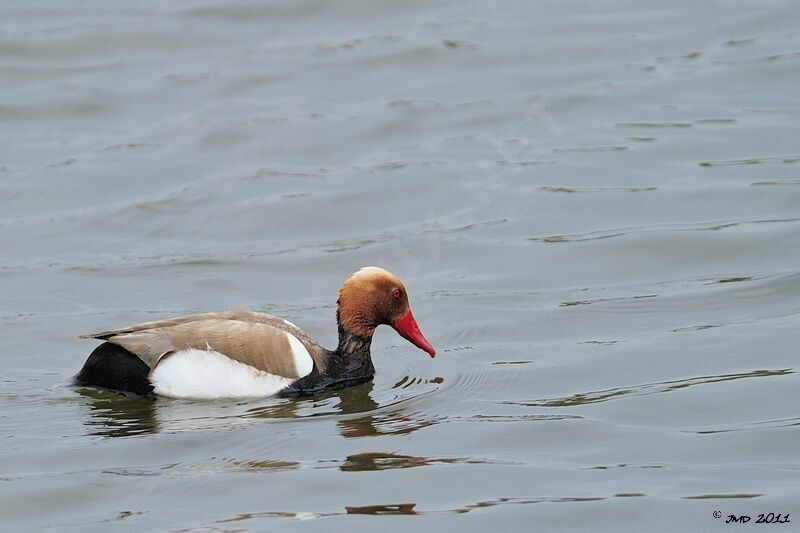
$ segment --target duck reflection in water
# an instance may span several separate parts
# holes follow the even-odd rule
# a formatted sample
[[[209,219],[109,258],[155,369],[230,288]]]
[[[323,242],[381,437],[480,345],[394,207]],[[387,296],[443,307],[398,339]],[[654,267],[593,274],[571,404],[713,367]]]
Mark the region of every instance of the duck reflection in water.
[[[156,413],[156,402],[150,399],[141,397],[129,397],[115,393],[89,388],[82,388],[78,391],[86,401],[85,403],[88,408],[88,416],[84,423],[89,430],[89,435],[105,437],[127,437],[144,434],[156,433],[160,430]]]
[[[375,383],[371,381],[358,386],[322,394],[311,399],[299,399],[276,405],[250,410],[246,416],[260,418],[298,418],[328,416],[336,416],[339,432],[346,438],[359,437],[408,434],[436,423],[436,419],[423,419],[417,412],[413,416],[399,409],[381,408],[371,395]],[[303,411],[311,410],[310,414],[303,414]]]
[[[226,409],[224,419],[294,419],[326,417],[336,418],[338,431],[346,438],[372,436],[408,434],[436,423],[436,419],[422,418],[419,413],[409,414],[397,406],[380,407],[371,395],[375,384],[371,381],[361,385],[322,394],[312,398],[282,399],[270,405],[248,408],[246,404],[241,406],[243,411]],[[89,388],[81,388],[77,390],[85,400],[89,411],[85,423],[90,435],[106,437],[125,437],[160,432],[164,427],[173,428],[189,421],[193,426],[185,429],[199,429],[207,425],[203,422],[204,417],[197,417],[197,408],[211,416],[215,404],[178,401],[125,396],[115,393]],[[219,417],[213,416],[216,421],[214,425],[220,423]],[[226,404],[222,407],[230,408],[232,404]]]
[[[403,503],[401,504],[380,505],[358,506],[349,506],[345,508],[347,514],[383,515],[415,515],[419,514],[415,509],[417,503]]]

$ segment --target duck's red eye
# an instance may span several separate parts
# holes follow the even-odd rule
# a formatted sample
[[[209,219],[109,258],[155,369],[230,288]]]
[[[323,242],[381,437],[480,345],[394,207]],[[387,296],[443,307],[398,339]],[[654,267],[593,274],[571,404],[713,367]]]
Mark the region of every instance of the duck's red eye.
[[[399,288],[395,288],[392,292],[392,296],[396,299],[399,299],[401,296],[401,292]]]

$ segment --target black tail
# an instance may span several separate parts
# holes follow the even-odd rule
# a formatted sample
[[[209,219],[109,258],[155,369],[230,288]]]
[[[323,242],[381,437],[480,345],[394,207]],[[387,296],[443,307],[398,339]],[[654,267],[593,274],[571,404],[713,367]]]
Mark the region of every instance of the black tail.
[[[151,368],[137,356],[122,347],[106,342],[99,346],[92,352],[75,378],[75,385],[99,387],[115,391],[131,393],[144,396],[152,393],[153,387],[147,378]]]

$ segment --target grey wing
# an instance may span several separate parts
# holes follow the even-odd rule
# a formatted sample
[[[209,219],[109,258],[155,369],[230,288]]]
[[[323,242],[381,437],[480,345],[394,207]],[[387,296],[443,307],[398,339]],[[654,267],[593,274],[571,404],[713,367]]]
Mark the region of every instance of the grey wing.
[[[150,368],[154,368],[165,354],[188,348],[211,348],[234,359],[264,371],[287,377],[303,377],[308,366],[292,356],[289,336],[300,342],[319,370],[324,373],[324,350],[296,326],[276,316],[244,310],[229,311],[199,314],[137,324],[118,329],[83,335],[78,338],[95,338],[119,345],[142,359]],[[304,370],[298,375],[301,366]]]

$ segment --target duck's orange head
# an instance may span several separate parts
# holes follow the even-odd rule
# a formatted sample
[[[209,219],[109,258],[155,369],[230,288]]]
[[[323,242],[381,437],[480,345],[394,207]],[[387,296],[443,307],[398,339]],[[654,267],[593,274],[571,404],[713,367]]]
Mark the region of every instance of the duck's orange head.
[[[399,334],[434,358],[436,350],[424,337],[410,309],[407,292],[399,278],[384,269],[376,267],[364,267],[348,278],[341,287],[339,295],[337,316],[341,327],[346,331],[362,337],[371,337],[377,325],[386,324],[392,326]]]

